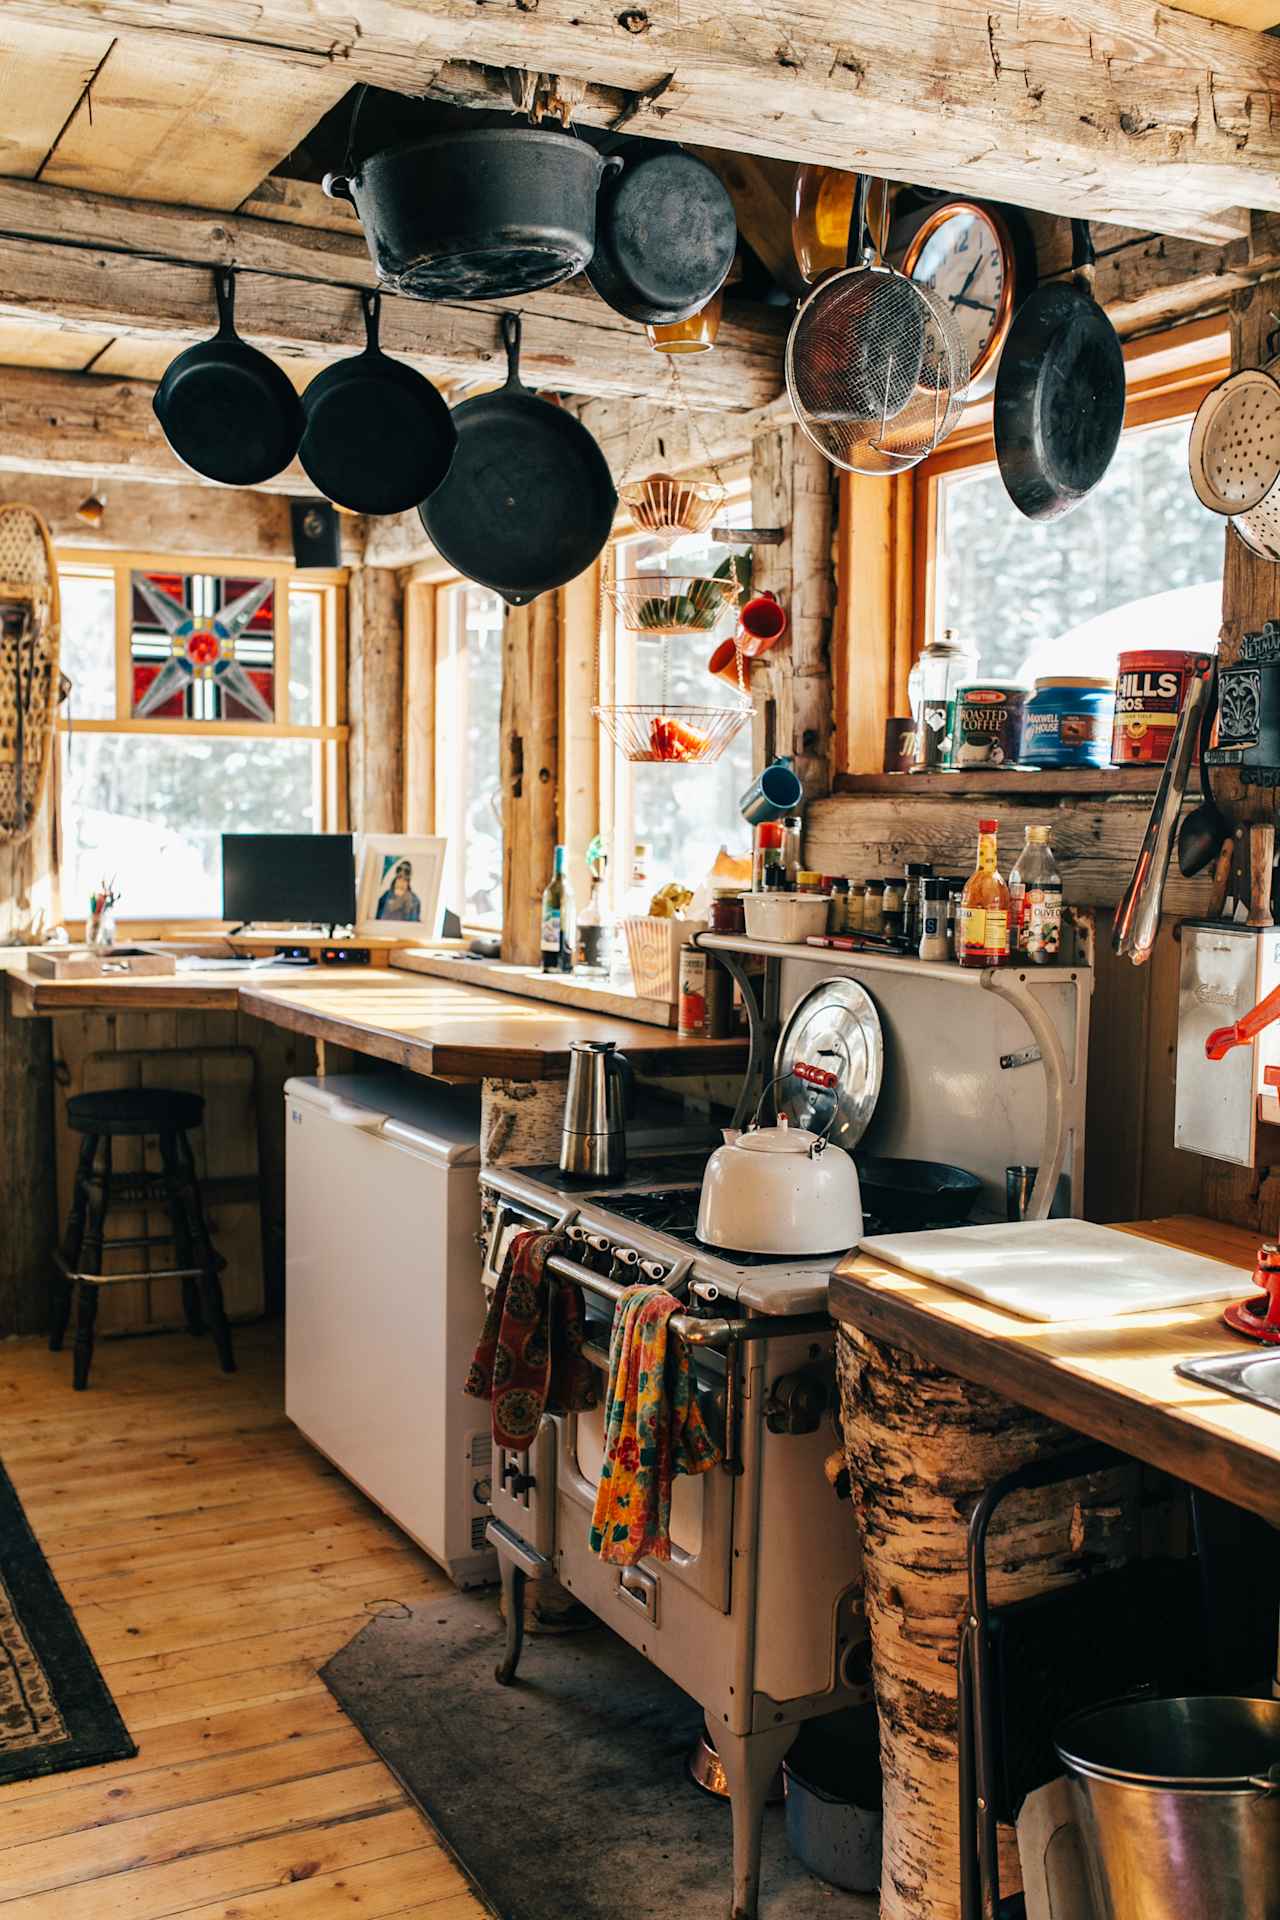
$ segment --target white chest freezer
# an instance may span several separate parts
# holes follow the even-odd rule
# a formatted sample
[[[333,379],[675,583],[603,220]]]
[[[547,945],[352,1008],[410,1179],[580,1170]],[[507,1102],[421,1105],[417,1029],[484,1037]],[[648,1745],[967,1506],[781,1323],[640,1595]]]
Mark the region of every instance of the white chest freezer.
[[[286,1411],[305,1436],[463,1587],[496,1578],[495,1557],[485,1543],[491,1450],[488,1407],[461,1391],[485,1311],[478,1232],[479,1099],[474,1090],[439,1088],[413,1076],[386,1074],[291,1079],[286,1087]]]

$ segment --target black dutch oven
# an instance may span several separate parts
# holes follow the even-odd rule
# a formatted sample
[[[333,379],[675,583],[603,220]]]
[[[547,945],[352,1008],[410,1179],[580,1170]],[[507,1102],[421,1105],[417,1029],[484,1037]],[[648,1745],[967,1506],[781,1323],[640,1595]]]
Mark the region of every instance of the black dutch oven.
[[[502,128],[463,132],[451,131],[375,153],[346,174],[325,176],[325,192],[355,205],[376,271],[387,288],[425,300],[506,299],[552,285],[581,272],[593,256],[596,233],[596,198],[603,174],[622,162],[603,158],[593,146],[568,134],[536,128]]]

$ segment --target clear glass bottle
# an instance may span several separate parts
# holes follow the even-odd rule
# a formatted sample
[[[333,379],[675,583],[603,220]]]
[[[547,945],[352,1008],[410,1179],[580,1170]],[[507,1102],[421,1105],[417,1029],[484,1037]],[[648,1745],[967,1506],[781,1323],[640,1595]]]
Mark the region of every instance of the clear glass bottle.
[[[979,820],[978,857],[976,867],[963,890],[956,934],[957,960],[961,966],[983,968],[1006,964],[1009,958],[1010,897],[1008,888],[998,869],[998,822],[994,819]]]
[[[589,899],[578,920],[575,968],[590,976],[603,977],[610,971],[614,931],[607,910],[604,893],[604,871],[591,871]]]
[[[953,629],[946,629],[942,638],[929,641],[913,665],[908,680],[908,695],[917,730],[917,756],[912,772],[923,772],[946,768],[953,703],[959,684],[978,675],[978,654],[960,640]]]
[[[544,972],[573,972],[575,945],[575,909],[572,888],[565,869],[565,847],[558,844],[554,850],[552,875],[542,895],[540,934],[541,967]]]
[[[1010,943],[1014,956],[1037,965],[1054,965],[1060,957],[1062,930],[1062,879],[1050,848],[1050,827],[1033,825],[1027,827],[1025,842],[1009,878],[1011,934]]]
[[[648,868],[648,846],[644,843],[634,843],[632,861],[628,883],[620,904],[619,912],[622,917],[647,916],[652,896],[652,888]],[[628,994],[634,989],[628,944],[624,928],[615,926],[610,969],[610,983],[614,990]]]

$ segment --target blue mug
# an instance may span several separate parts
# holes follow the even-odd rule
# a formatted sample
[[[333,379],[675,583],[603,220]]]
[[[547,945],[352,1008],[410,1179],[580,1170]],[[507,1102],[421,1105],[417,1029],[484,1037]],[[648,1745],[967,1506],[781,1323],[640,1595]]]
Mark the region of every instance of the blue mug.
[[[740,810],[745,820],[752,825],[775,821],[796,812],[803,800],[802,784],[794,769],[790,755],[781,755],[757,775],[740,799]]]

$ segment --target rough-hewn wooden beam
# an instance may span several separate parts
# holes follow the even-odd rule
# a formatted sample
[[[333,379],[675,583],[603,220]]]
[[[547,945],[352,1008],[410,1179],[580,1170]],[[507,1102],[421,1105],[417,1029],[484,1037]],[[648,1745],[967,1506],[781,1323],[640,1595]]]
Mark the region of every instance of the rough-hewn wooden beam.
[[[0,313],[23,318],[44,315],[91,331],[195,341],[212,332],[213,296],[208,267],[228,263],[243,270],[237,291],[237,323],[241,332],[269,350],[336,358],[358,347],[364,335],[357,290],[375,280],[362,238],[292,224],[114,198],[5,180],[0,183]],[[642,330],[607,307],[584,282],[574,281],[519,301],[525,323],[522,374],[528,384],[581,394],[662,398],[671,392],[670,364],[649,349]],[[500,304],[464,305],[391,298],[383,305],[382,346],[437,378],[501,381],[506,366],[499,338]],[[766,403],[780,391],[784,315],[731,303],[714,354],[694,356],[682,370],[682,390],[695,407],[743,409]]]
[[[362,0],[358,13],[331,0],[269,0],[229,7],[221,0],[6,0],[6,17],[165,35],[178,60],[236,42],[287,63],[341,62],[351,78],[421,95],[450,62],[553,71],[638,96],[635,128],[713,146],[831,163],[1115,222],[1220,240],[1240,230],[1224,211],[1242,205],[1280,209],[1280,44],[1265,35],[1139,0],[1091,0],[1067,11],[1058,0],[1030,0],[1002,9],[985,0],[921,0],[905,21],[901,9],[855,0],[815,8],[804,0],[655,0],[619,9],[615,0],[549,0],[535,7],[476,6],[473,0]]]
[[[177,482],[192,490],[208,489],[169,449],[152,408],[153,386],[146,382],[40,369],[0,366],[0,473],[19,472],[52,475],[75,473],[98,480]],[[314,495],[315,488],[295,462],[261,491]]]
[[[98,492],[105,497],[106,511],[99,527],[88,527],[76,513],[92,484],[87,474],[60,475],[14,470],[0,471],[0,499],[27,502],[43,515],[58,546],[99,550],[190,555],[229,555],[260,559],[291,559],[293,551],[288,498],[255,490],[197,485],[150,481],[122,483],[94,475]],[[356,516],[339,515],[344,564],[360,563],[367,522]]]

